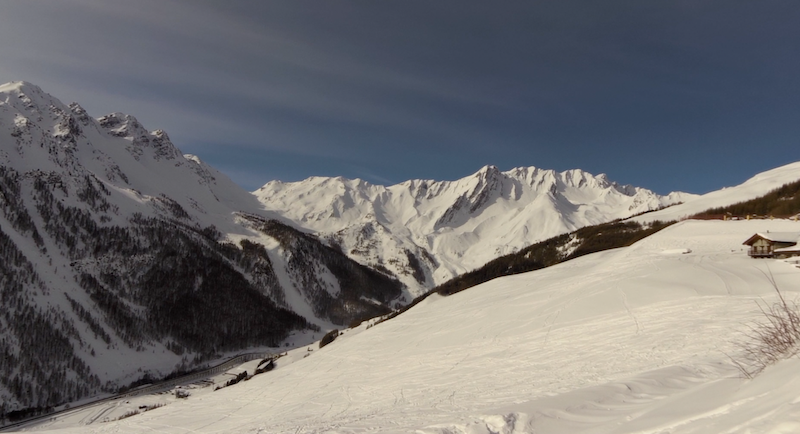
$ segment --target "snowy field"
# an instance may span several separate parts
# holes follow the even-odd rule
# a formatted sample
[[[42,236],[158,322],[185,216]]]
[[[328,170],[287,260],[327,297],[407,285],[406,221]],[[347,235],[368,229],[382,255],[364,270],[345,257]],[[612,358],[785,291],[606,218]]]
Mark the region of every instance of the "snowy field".
[[[775,300],[769,274],[790,299],[800,295],[800,269],[783,261],[749,259],[741,243],[756,231],[800,231],[800,222],[766,221],[685,221],[627,248],[590,255],[542,270],[495,280],[446,298],[433,296],[397,318],[366,329],[364,324],[320,350],[295,349],[275,370],[229,388],[195,396],[123,420],[86,426],[79,423],[51,425],[72,433],[431,433],[800,433],[800,360],[789,360],[772,367],[753,380],[743,379],[731,362],[748,324],[760,319],[758,304]]]

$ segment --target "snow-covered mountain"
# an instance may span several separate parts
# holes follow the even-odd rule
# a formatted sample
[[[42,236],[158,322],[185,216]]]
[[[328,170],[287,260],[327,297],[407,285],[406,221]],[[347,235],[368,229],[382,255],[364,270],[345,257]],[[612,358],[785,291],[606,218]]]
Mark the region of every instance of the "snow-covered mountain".
[[[586,226],[623,218],[693,199],[694,195],[679,192],[660,196],[646,189],[610,182],[604,173],[596,176],[580,170],[557,171],[526,167],[503,172],[493,166],[486,166],[473,175],[456,181],[412,180],[386,187],[355,179],[313,177],[299,182],[285,183],[278,181],[269,182],[254,193],[266,208],[316,233],[360,263],[395,274],[416,294],[484,264],[499,256],[514,252],[533,243]]]
[[[14,82],[0,86],[0,322],[0,413],[26,407],[47,406],[116,387],[149,373],[157,376],[221,353],[256,346],[278,346],[293,331],[317,331],[389,311],[403,295],[401,283],[357,263],[309,235],[281,223],[250,194],[195,157],[182,155],[163,130],[148,131],[132,116],[116,113],[93,119],[77,104],[66,105],[30,83]]]

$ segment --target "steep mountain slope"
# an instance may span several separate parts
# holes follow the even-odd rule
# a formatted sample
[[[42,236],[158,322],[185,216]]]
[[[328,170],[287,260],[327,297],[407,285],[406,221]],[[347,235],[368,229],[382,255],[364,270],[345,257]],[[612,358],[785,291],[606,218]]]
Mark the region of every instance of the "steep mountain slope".
[[[278,359],[276,370],[198,399],[190,399],[130,418],[110,423],[68,427],[63,433],[136,433],[174,431],[201,433],[267,432],[272,433],[425,433],[429,434],[524,433],[797,433],[800,410],[797,405],[798,360],[790,360],[770,368],[754,380],[742,379],[729,357],[739,358],[738,346],[750,322],[763,318],[757,303],[772,303],[776,298],[770,275],[790,300],[797,296],[798,268],[782,261],[749,259],[740,243],[754,232],[800,231],[800,222],[768,221],[684,221],[625,248],[596,253],[538,271],[497,279],[448,297],[433,296],[393,320],[350,331],[322,349]]]
[[[311,236],[274,220],[277,216],[264,210],[256,199],[220,173],[191,156],[182,156],[162,130],[148,132],[132,116],[115,113],[93,120],[78,104],[65,105],[31,83],[15,82],[0,86],[0,335],[0,412],[29,407],[44,407],[117,387],[150,371],[155,377],[224,352],[255,346],[277,346],[294,330],[316,330],[387,312],[403,294],[402,284],[355,262]]]
[[[455,276],[478,267],[499,256],[514,252],[535,242],[585,226],[607,222],[691,199],[693,195],[682,193],[660,196],[646,189],[613,183],[604,175],[595,176],[580,170],[559,172],[528,167],[502,172],[493,166],[486,166],[472,176],[455,181],[412,180],[388,187],[370,184],[361,180],[314,177],[293,184],[272,180],[254,193],[265,207],[295,222],[302,227],[314,231],[361,263],[393,273],[418,294]]]

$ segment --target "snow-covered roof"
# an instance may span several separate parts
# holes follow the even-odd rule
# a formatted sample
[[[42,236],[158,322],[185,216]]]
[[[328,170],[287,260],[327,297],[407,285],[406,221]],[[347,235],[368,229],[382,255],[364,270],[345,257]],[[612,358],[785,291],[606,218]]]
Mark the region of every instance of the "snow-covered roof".
[[[792,243],[797,243],[800,239],[800,232],[768,232],[762,233],[757,233],[752,236],[746,241],[742,244],[750,245],[754,242],[759,238],[768,240],[773,242]]]
[[[792,246],[776,249],[772,250],[776,253],[782,253],[799,252],[800,250],[800,246],[798,245],[794,245]]]

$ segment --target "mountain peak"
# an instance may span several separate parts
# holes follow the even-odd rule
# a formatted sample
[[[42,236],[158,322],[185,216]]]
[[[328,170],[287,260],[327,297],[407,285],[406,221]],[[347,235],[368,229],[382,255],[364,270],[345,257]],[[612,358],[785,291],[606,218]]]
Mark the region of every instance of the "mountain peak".
[[[23,81],[14,81],[0,85],[0,104],[7,104],[21,112],[42,114],[47,112],[49,108],[54,107],[59,110],[67,111],[70,109],[55,98],[45,92],[38,85]]]
[[[483,180],[495,178],[502,173],[499,168],[494,165],[485,165],[474,174],[473,177],[478,178]]]
[[[499,172],[499,169],[494,165],[484,165],[477,173],[477,174],[495,172]]]
[[[102,127],[112,133],[112,135],[124,137],[129,136],[133,136],[137,133],[141,135],[146,132],[142,126],[135,117],[119,112],[114,112],[98,118],[98,121]]]
[[[604,176],[596,176],[579,169],[560,172],[532,167],[519,167],[504,172],[493,165],[486,165],[472,175],[452,181],[412,180],[386,187],[332,178],[310,178],[301,182],[268,183],[255,193],[265,208],[276,212],[304,229],[321,234],[365,265],[383,267],[396,275],[414,291],[421,292],[456,275],[477,267],[497,257],[517,250],[535,242],[588,225],[600,223],[673,204],[675,198],[663,197],[644,189],[636,196],[625,194]]]
[[[42,89],[38,86],[29,82],[25,81],[12,81],[0,85],[0,93],[43,93]]]

